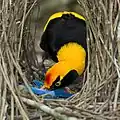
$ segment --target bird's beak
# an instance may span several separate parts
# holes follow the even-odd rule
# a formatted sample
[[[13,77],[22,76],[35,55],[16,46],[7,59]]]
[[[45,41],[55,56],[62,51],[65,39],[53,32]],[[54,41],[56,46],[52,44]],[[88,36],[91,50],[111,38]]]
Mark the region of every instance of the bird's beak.
[[[41,88],[41,89],[45,89],[48,90],[48,89],[44,84]]]
[[[41,89],[45,89],[45,88],[44,84],[41,88]]]

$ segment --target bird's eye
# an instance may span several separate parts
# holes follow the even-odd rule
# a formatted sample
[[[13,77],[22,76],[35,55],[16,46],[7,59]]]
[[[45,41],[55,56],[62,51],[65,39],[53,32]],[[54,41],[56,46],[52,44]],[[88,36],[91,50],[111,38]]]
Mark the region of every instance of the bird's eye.
[[[59,81],[55,83],[55,86],[60,86],[61,85],[61,81]]]
[[[60,76],[58,76],[51,86],[50,89],[52,90],[56,89],[60,87],[62,83],[61,84]]]

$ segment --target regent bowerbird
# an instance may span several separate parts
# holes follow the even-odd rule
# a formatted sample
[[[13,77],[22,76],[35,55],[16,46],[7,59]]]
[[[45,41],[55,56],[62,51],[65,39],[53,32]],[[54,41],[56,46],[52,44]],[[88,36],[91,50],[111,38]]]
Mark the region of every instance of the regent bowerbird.
[[[87,43],[86,38],[87,34],[86,23],[86,19],[82,16],[77,13],[73,12],[68,12],[64,11],[66,12],[59,12],[52,15],[48,20],[44,28],[44,30],[41,39],[40,46],[44,51],[48,53],[52,60],[56,62],[53,66],[48,69],[45,76],[44,84],[43,88],[50,89],[55,89],[67,86],[73,83],[76,79],[79,76],[84,73],[87,63]]]

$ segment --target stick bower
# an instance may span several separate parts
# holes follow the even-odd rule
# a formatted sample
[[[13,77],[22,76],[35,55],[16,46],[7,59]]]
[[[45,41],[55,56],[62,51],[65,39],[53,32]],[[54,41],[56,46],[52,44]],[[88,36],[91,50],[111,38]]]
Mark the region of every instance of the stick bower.
[[[100,1],[92,0],[77,0],[80,11],[77,12],[82,14],[86,17],[88,26],[88,55],[89,53],[88,62],[88,66],[86,72],[87,77],[85,82],[81,90],[74,95],[76,96],[65,99],[51,99],[45,100],[40,97],[35,95],[30,89],[29,86],[33,79],[41,79],[42,76],[40,66],[42,66],[38,63],[35,48],[35,40],[36,28],[31,27],[32,18],[34,14],[35,16],[34,10],[37,10],[38,21],[40,19],[38,14],[41,12],[39,8],[42,6],[42,1],[32,0],[18,0],[14,1],[10,0],[1,0],[0,5],[1,8],[0,13],[0,120],[22,120],[38,120],[36,119],[51,120],[55,119],[64,120],[115,120],[120,119],[120,95],[119,91],[120,81],[120,66],[119,68],[120,60],[120,35],[119,37],[120,31],[119,17],[120,13],[120,0],[98,0]],[[30,91],[28,94],[22,93],[18,86],[21,83],[25,85]],[[33,30],[32,33],[31,35],[31,29]]]

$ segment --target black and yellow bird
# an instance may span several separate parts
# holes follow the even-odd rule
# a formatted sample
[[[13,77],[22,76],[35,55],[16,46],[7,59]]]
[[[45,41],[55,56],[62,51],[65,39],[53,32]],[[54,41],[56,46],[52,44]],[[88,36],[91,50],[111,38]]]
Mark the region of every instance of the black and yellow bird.
[[[46,74],[43,88],[51,89],[55,89],[67,86],[73,83],[77,77],[83,73],[86,67],[87,59],[87,53],[86,30],[86,21],[84,17],[74,12],[69,12],[65,11],[63,12],[59,12],[52,15],[47,22],[44,28],[43,34],[41,40],[40,47],[51,56],[52,60],[53,60],[57,63],[47,70]]]

